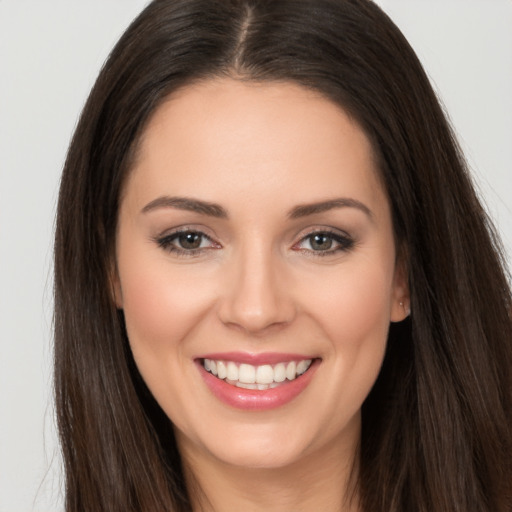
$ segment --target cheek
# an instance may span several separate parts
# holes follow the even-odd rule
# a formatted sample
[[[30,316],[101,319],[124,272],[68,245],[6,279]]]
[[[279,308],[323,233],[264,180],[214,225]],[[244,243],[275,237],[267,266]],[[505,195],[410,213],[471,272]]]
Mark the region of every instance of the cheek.
[[[159,333],[163,333],[168,329],[169,321],[169,308],[176,302],[171,292],[166,288],[165,283],[160,279],[151,279],[144,275],[133,275],[123,281],[123,306],[127,328],[130,340],[139,340],[141,339],[156,342],[160,338]]]
[[[334,341],[336,345],[357,347],[368,338],[373,342],[385,342],[390,320],[392,301],[392,279],[393,273],[391,268],[383,269],[381,264],[365,265],[343,269],[330,277],[327,290],[310,294],[309,301],[313,306],[322,324],[329,334],[329,338]]]
[[[122,300],[128,337],[135,356],[142,352],[152,352],[164,358],[169,349],[177,349],[197,323],[198,320],[211,302],[211,293],[207,286],[197,286],[197,280],[190,281],[190,277],[179,269],[171,270],[165,257],[148,260],[132,254],[129,261],[120,262],[119,271],[122,293]]]
[[[183,400],[183,384],[196,370],[195,365],[191,363],[190,352],[193,348],[193,340],[202,318],[208,309],[211,299],[209,291],[203,287],[198,291],[198,283],[180,272],[170,272],[168,264],[157,262],[143,264],[134,260],[134,265],[125,267],[125,274],[120,273],[123,293],[123,306],[127,333],[132,353],[139,372],[156,400],[176,425],[186,429],[187,423],[184,419],[188,418],[187,407]]]
[[[323,403],[324,409],[330,411],[331,421],[326,423],[326,435],[336,435],[341,425],[345,425],[357,414],[375,382],[381,367],[385,352],[390,320],[392,274],[383,271],[379,265],[373,266],[368,265],[361,271],[355,268],[346,271],[341,271],[330,280],[328,293],[311,294],[309,300],[316,323],[322,327],[322,335],[329,340],[330,347],[326,350],[325,366],[330,370],[321,376],[321,386],[325,393],[318,401]]]

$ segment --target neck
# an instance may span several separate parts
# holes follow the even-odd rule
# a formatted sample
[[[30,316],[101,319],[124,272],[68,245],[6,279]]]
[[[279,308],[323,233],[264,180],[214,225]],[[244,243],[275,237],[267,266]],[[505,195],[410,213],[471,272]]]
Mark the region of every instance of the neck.
[[[228,510],[243,510],[249,512],[288,512],[292,510],[303,512],[359,512],[356,487],[357,481],[357,443],[347,447],[335,440],[321,451],[305,456],[298,461],[284,467],[272,468],[249,468],[230,465],[199,453],[191,453],[183,454],[186,462],[186,474],[194,512],[222,512]]]

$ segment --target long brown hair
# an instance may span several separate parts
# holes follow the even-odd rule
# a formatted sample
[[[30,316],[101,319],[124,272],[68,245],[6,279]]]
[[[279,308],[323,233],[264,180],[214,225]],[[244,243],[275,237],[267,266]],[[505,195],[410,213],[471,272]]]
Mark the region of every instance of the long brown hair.
[[[126,338],[123,315],[114,305],[110,286],[120,195],[143,129],[152,113],[170,93],[197,80],[220,75],[255,81],[291,81],[317,91],[338,104],[358,122],[371,140],[391,205],[396,241],[408,263],[412,314],[406,321],[391,326],[386,357],[378,380],[363,406],[363,425],[358,481],[363,510],[370,512],[503,512],[512,510],[511,484],[512,480],[512,299],[499,242],[476,196],[457,144],[419,61],[398,28],[369,0],[154,0],[124,33],[104,66],[86,104],[70,146],[61,182],[55,241],[55,396],[64,461],[67,512],[188,511],[191,505],[170,421],[156,404],[137,371]]]

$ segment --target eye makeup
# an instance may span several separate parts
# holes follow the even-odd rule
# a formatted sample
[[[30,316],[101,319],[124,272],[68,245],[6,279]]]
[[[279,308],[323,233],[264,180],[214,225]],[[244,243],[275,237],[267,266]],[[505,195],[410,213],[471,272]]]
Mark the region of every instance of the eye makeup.
[[[298,243],[294,244],[293,249],[299,251],[310,254],[314,256],[324,257],[339,253],[348,251],[353,248],[355,242],[352,237],[346,234],[341,234],[340,232],[325,228],[323,229],[316,229],[310,232],[301,238]]]
[[[165,235],[156,237],[153,239],[159,247],[168,252],[177,256],[186,257],[198,256],[207,250],[220,249],[222,246],[201,230],[187,227],[184,227]]]
[[[177,256],[189,257],[198,256],[209,250],[217,250],[222,248],[221,244],[214,240],[202,230],[189,227],[184,227],[169,233],[153,238],[156,244],[165,251]],[[355,243],[354,239],[348,235],[332,229],[319,228],[310,231],[303,236],[292,246],[292,250],[316,257],[324,257],[351,250]]]

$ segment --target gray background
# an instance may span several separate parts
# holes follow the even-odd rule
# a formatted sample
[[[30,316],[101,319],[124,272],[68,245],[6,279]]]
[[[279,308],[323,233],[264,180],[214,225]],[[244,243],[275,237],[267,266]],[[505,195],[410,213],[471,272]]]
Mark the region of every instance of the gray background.
[[[51,397],[52,236],[58,181],[68,143],[82,105],[104,59],[124,28],[146,3],[142,0],[0,0],[0,512],[62,511],[60,464],[56,440]],[[446,106],[469,160],[482,195],[501,232],[510,256],[512,241],[512,0],[380,0],[379,2],[401,28],[418,53]]]

